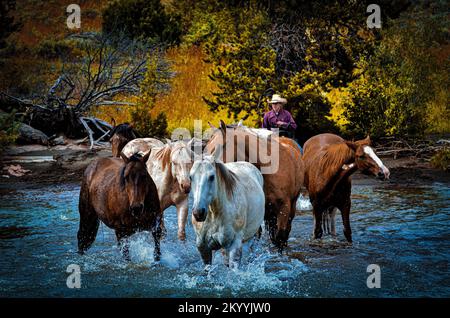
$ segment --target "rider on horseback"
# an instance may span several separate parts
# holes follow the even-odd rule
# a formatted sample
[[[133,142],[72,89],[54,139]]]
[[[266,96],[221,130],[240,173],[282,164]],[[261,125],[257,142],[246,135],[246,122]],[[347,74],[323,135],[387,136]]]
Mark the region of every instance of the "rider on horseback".
[[[289,111],[283,109],[283,105],[287,103],[286,99],[277,94],[273,94],[271,100],[268,100],[268,103],[271,104],[272,109],[266,113],[265,112],[263,123],[263,128],[271,130],[274,128],[279,128],[279,135],[282,136],[288,137],[293,139],[297,125]]]

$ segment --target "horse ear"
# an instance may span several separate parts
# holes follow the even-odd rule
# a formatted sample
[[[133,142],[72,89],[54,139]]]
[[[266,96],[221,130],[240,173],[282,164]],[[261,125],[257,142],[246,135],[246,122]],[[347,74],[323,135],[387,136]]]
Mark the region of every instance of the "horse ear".
[[[367,135],[367,136],[364,140],[364,142],[368,145],[372,144],[371,143],[371,140],[369,135]]]
[[[358,146],[355,142],[351,141],[345,141],[345,142],[349,148],[350,148],[355,151],[357,150]]]
[[[113,128],[116,127],[116,122],[114,118],[112,117],[111,116],[111,120]]]
[[[227,129],[226,125],[223,120],[220,120],[220,128],[222,132],[222,133],[225,137],[226,133],[226,129]]]
[[[151,149],[146,153],[148,154],[146,154],[141,158],[141,162],[146,163],[148,160],[150,156],[152,149]]]
[[[122,151],[120,154],[120,155],[123,160],[125,163],[126,164],[128,164],[130,160],[129,159]]]
[[[209,124],[210,128],[215,129],[218,127],[215,127],[212,123],[208,121],[208,126]]]

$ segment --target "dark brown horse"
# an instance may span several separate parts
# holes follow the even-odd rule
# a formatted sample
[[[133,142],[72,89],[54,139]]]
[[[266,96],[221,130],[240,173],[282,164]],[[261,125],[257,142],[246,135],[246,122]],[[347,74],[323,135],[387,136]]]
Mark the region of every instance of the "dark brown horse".
[[[129,123],[123,123],[116,126],[110,131],[109,136],[110,136],[109,140],[112,146],[112,151],[113,157],[120,157],[120,154],[125,145],[130,141],[137,138],[137,134]]]
[[[156,187],[146,168],[146,162],[149,157],[150,151],[143,157],[134,154],[130,159],[122,155],[123,160],[119,158],[103,158],[95,161],[89,165],[85,171],[80,191],[79,207],[80,221],[78,235],[78,251],[82,254],[90,247],[95,240],[100,220],[107,226],[115,230],[119,245],[123,245],[124,256],[129,260],[127,238],[139,231],[151,231],[155,242],[155,260],[159,259],[160,255],[161,221],[162,215]]]
[[[266,138],[262,137],[252,130],[245,127],[227,127],[222,120],[219,128],[214,131],[205,148],[206,152],[220,157],[223,162],[241,161],[239,160],[250,162],[260,169],[264,177],[265,209],[265,224],[273,243],[278,247],[280,252],[286,246],[291,228],[291,224],[296,212],[296,203],[303,183],[304,169],[299,147],[290,138],[271,136]]]
[[[352,235],[349,217],[351,202],[351,175],[358,170],[367,175],[373,175],[387,179],[389,178],[389,171],[378,157],[370,146],[370,138],[353,142],[344,140],[343,138],[333,134],[321,134],[313,137],[306,141],[304,145],[303,161],[305,166],[305,175],[304,182],[309,194],[310,200],[313,207],[314,224],[314,229],[313,238],[319,238],[323,235],[322,221],[331,222],[331,229],[327,230],[335,236],[334,217],[336,208],[340,210],[342,218],[344,230],[344,234],[348,242],[352,243]]]

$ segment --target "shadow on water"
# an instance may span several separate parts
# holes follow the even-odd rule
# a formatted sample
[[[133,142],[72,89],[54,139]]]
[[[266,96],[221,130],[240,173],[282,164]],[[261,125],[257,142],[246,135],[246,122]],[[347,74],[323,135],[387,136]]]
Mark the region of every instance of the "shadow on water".
[[[353,189],[351,219],[355,243],[350,246],[344,241],[340,219],[337,214],[337,238],[326,236],[320,241],[310,239],[313,221],[308,200],[303,198],[299,204],[303,211],[299,212],[294,220],[288,247],[283,255],[279,255],[269,242],[266,233],[260,241],[254,240],[245,245],[241,270],[231,271],[223,265],[221,253],[215,253],[211,274],[203,274],[203,265],[196,249],[193,229],[189,222],[186,243],[179,242],[176,237],[176,213],[174,208],[167,210],[165,216],[168,235],[162,243],[162,260],[156,264],[153,259],[153,241],[150,234],[145,232],[133,235],[130,248],[132,262],[123,261],[112,230],[101,224],[94,246],[83,256],[76,254],[76,234],[78,227],[78,186],[70,184],[30,190],[3,191],[0,206],[0,297],[90,297],[184,297],[188,296],[213,297],[414,297],[420,296],[450,297],[448,266],[450,242],[449,188],[439,184],[425,187],[373,186],[355,185]],[[71,264],[78,264],[81,269],[82,289],[68,289],[66,267]],[[366,284],[368,264],[378,264],[381,269],[381,289],[369,289]]]

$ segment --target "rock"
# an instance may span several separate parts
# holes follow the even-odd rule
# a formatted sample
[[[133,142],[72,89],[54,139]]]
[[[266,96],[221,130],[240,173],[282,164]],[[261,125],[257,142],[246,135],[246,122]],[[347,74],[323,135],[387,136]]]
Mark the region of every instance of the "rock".
[[[54,146],[59,145],[63,145],[67,144],[67,143],[64,137],[62,136],[60,136],[55,138],[50,141],[50,144]]]
[[[9,165],[11,166],[7,166],[3,167],[3,170],[6,170],[9,175],[17,177],[20,177],[24,175],[29,172],[30,172],[30,170],[24,169],[19,165]]]
[[[29,144],[35,144],[48,145],[49,143],[49,139],[47,135],[41,131],[34,128],[26,124],[22,123],[21,122],[19,129],[19,136],[17,140],[18,143]]]

